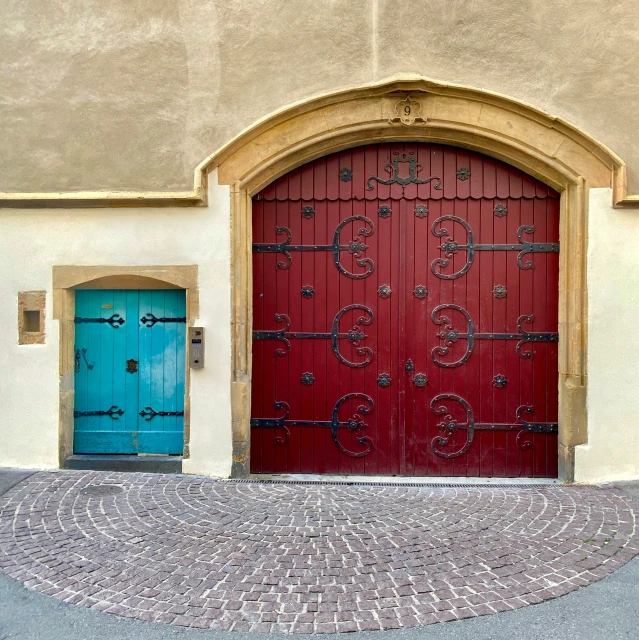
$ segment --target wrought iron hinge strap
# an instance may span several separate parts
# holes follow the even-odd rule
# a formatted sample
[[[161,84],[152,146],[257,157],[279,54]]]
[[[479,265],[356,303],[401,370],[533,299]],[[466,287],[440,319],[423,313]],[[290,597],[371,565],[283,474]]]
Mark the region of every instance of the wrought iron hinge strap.
[[[114,314],[109,318],[92,318],[74,317],[74,323],[77,324],[91,323],[104,324],[110,324],[114,328],[118,328],[125,323],[125,319],[121,318],[119,314]]]
[[[175,318],[164,317],[158,318],[151,313],[147,313],[139,320],[143,325],[147,327],[151,327],[158,323],[186,323],[186,317],[173,317]]]
[[[517,319],[518,333],[476,333],[474,324],[470,315],[463,307],[453,304],[443,304],[434,308],[431,317],[434,323],[438,325],[444,325],[443,330],[438,334],[444,345],[433,348],[431,355],[432,360],[438,365],[445,368],[453,368],[465,363],[473,352],[475,340],[517,340],[516,351],[521,358],[528,359],[532,358],[532,351],[522,351],[522,347],[528,343],[545,342],[558,342],[560,334],[553,332],[528,332],[523,328],[522,323],[530,324],[533,320],[534,315],[522,315]],[[460,359],[452,362],[445,362],[439,359],[439,356],[446,356],[451,346],[459,340],[466,340],[466,351]],[[461,313],[466,322],[466,330],[462,332],[456,330],[449,317],[441,314],[441,312],[449,309]]]
[[[350,367],[357,368],[363,367],[371,362],[373,355],[372,348],[359,345],[367,336],[358,325],[370,325],[374,318],[373,311],[364,305],[354,304],[345,307],[338,311],[333,320],[331,332],[290,332],[290,320],[288,316],[283,314],[275,314],[275,322],[285,322],[285,327],[278,331],[267,331],[261,330],[253,332],[253,340],[276,340],[284,343],[284,348],[278,348],[275,352],[275,356],[287,356],[290,352],[290,339],[330,339],[332,343],[332,351],[339,361]],[[347,339],[355,348],[357,355],[364,356],[364,360],[358,363],[350,362],[339,352],[339,339]],[[356,324],[349,332],[339,332],[339,326],[340,320],[345,313],[353,310],[360,310],[365,313],[357,319]]]
[[[333,441],[340,451],[351,457],[364,457],[372,450],[373,444],[371,439],[367,436],[360,436],[361,430],[366,428],[367,424],[362,420],[359,414],[368,415],[374,407],[373,401],[368,395],[361,393],[350,393],[341,397],[336,403],[332,412],[332,419],[323,421],[303,420],[288,420],[290,406],[285,402],[277,400],[274,404],[276,410],[284,409],[284,415],[280,418],[251,418],[250,427],[271,428],[281,428],[285,434],[275,437],[276,444],[284,444],[289,441],[290,434],[289,427],[321,427],[330,428]],[[357,443],[367,447],[362,451],[356,452],[346,449],[339,440],[339,428],[346,428],[352,432],[356,432],[358,436]],[[347,420],[340,420],[338,416],[339,409],[345,401],[359,399],[364,403],[357,407],[357,411]]]
[[[333,261],[339,272],[348,277],[354,279],[365,278],[374,271],[374,261],[370,258],[362,258],[361,253],[369,248],[362,240],[360,236],[369,237],[374,233],[374,223],[364,216],[358,215],[348,217],[339,224],[334,233],[333,243],[329,245],[294,245],[290,244],[292,236],[290,229],[286,227],[275,227],[276,235],[286,234],[286,239],[280,243],[255,243],[252,247],[253,253],[282,253],[286,259],[285,263],[281,261],[276,264],[277,269],[288,269],[292,263],[291,252],[325,251],[332,252]],[[341,265],[340,253],[346,251],[354,256],[358,265],[367,269],[361,274],[355,274],[348,271]],[[367,225],[359,229],[352,241],[347,244],[341,244],[340,239],[341,231],[348,223],[360,221]]]
[[[440,250],[444,252],[445,257],[435,259],[431,264],[431,271],[438,277],[442,279],[457,279],[466,273],[472,265],[476,251],[518,251],[517,262],[520,269],[525,270],[534,268],[533,262],[529,261],[523,262],[523,257],[530,253],[546,253],[559,252],[560,243],[537,243],[529,242],[523,239],[523,233],[532,234],[536,227],[525,225],[520,226],[517,233],[519,240],[518,244],[475,244],[473,232],[469,224],[461,218],[451,215],[447,215],[437,218],[432,224],[432,234],[440,238],[446,236],[444,243],[440,246]],[[467,234],[467,240],[465,244],[457,243],[447,229],[440,226],[439,230],[435,227],[446,221],[450,221],[460,224],[465,230]],[[451,274],[445,274],[440,271],[449,264],[451,258],[459,251],[466,251],[466,262],[462,268]]]
[[[118,406],[114,405],[110,409],[106,410],[96,411],[74,411],[74,418],[92,416],[109,416],[111,419],[116,420],[120,418],[118,417],[124,414],[124,410],[120,409]]]
[[[139,412],[139,415],[143,417],[147,421],[151,421],[154,417],[159,416],[163,417],[168,416],[183,416],[185,411],[154,411],[151,407],[147,406],[143,410]]]
[[[516,423],[475,423],[473,411],[466,400],[455,394],[440,394],[431,400],[431,411],[436,415],[444,416],[443,421],[438,425],[441,430],[446,432],[445,435],[435,437],[431,443],[431,450],[440,457],[450,459],[466,454],[473,441],[475,430],[498,431],[518,431],[517,440],[520,447],[526,448],[531,445],[527,443],[522,447],[520,440],[521,436],[530,433],[537,433],[558,434],[558,422],[528,422],[522,418],[522,413],[532,414],[533,406],[522,405],[516,411]],[[439,448],[448,445],[454,433],[459,430],[464,431],[466,435],[466,441],[458,451],[446,452]],[[466,421],[461,423],[453,419],[451,410],[446,406],[445,401],[453,401],[462,407],[466,417]]]

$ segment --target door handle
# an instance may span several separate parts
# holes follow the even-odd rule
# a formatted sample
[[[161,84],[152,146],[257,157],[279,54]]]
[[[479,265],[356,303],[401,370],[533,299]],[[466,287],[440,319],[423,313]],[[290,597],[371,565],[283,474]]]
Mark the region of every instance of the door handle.
[[[75,354],[74,367],[75,373],[80,372],[81,362],[81,356],[84,360],[88,370],[92,370],[95,365],[88,362],[86,355],[87,351],[86,347],[81,349],[75,349]]]

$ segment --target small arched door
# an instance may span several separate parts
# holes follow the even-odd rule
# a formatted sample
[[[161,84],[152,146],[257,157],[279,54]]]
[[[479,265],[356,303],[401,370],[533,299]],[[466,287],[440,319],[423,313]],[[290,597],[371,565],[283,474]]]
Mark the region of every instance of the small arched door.
[[[256,473],[386,474],[416,476],[502,476],[557,477],[559,195],[542,183],[504,163],[461,149],[415,142],[364,146],[321,158],[289,173],[262,190],[253,198],[253,369],[251,435],[251,470]]]

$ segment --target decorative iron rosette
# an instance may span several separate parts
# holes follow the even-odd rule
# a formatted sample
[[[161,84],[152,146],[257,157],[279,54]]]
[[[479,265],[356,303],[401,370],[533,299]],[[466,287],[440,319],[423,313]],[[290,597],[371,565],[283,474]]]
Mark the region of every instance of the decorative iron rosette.
[[[417,205],[414,210],[415,216],[419,218],[423,218],[427,216],[429,211],[427,207],[424,205]]]
[[[307,219],[313,218],[315,214],[315,209],[311,206],[304,206],[301,212],[303,217]]]
[[[427,384],[427,377],[423,374],[419,373],[414,376],[413,381],[415,386],[418,387],[425,387]]]
[[[496,285],[493,290],[494,297],[498,299],[502,299],[506,297],[507,293],[507,288],[503,285]]]
[[[382,218],[386,218],[390,216],[392,212],[391,208],[386,205],[384,205],[380,207],[378,211],[378,215]]]
[[[503,217],[508,213],[508,209],[506,205],[502,204],[499,204],[495,206],[494,210],[494,214],[498,217]]]
[[[312,385],[314,382],[314,378],[313,374],[309,372],[306,372],[302,374],[301,379],[301,383],[305,385]]]
[[[462,181],[468,180],[470,176],[470,169],[465,167],[461,168],[459,168],[456,173],[457,178]]]
[[[502,388],[506,386],[507,382],[507,380],[505,376],[501,374],[498,374],[493,380],[493,382],[494,386],[498,388]]]
[[[351,169],[347,168],[342,168],[339,172],[339,179],[344,182],[348,182],[351,181],[352,177],[352,173]]]
[[[428,293],[428,291],[424,285],[417,285],[414,290],[414,296],[419,299],[425,298]]]
[[[383,387],[387,387],[391,384],[391,379],[390,375],[386,373],[381,373],[383,374],[380,374],[377,380],[379,386]]]
[[[308,299],[313,297],[314,293],[315,293],[314,288],[310,285],[305,285],[301,290],[301,294],[303,297]]]
[[[383,284],[385,285],[380,286],[378,290],[378,293],[381,298],[388,298],[391,294],[391,289],[390,285],[389,285]]]

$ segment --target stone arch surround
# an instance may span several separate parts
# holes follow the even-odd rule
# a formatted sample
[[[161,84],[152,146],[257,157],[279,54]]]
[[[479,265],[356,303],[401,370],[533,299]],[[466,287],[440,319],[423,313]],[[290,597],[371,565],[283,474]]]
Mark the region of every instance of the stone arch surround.
[[[420,141],[447,144],[476,151],[511,164],[561,192],[561,221],[559,350],[559,478],[570,482],[574,477],[575,447],[587,442],[586,394],[587,390],[587,208],[589,188],[612,187],[615,206],[634,206],[639,200],[625,193],[625,165],[614,153],[565,121],[499,95],[469,88],[437,83],[421,78],[406,78],[336,93],[296,105],[262,120],[200,165],[201,178],[217,168],[218,184],[231,185],[232,281],[232,353],[233,477],[248,476],[251,366],[251,196],[280,176],[320,156],[360,145],[394,141]],[[410,99],[414,121],[402,123],[400,108]]]

